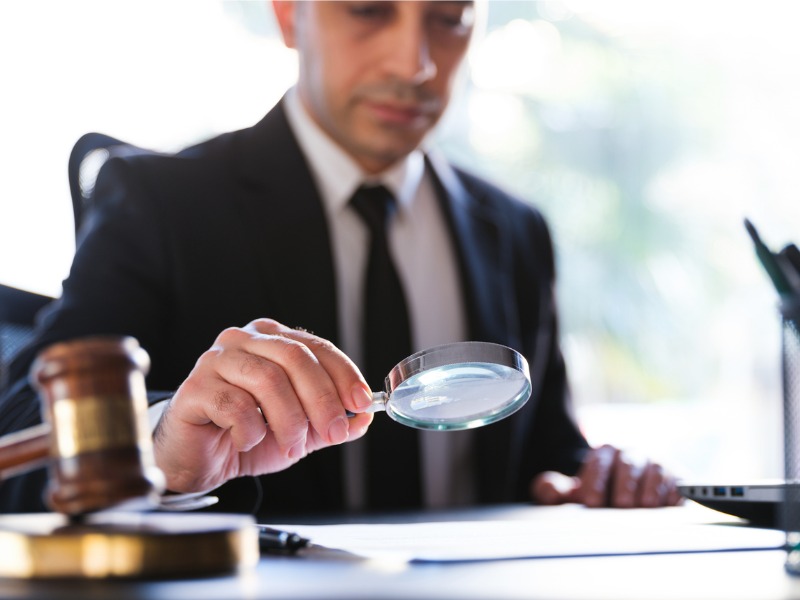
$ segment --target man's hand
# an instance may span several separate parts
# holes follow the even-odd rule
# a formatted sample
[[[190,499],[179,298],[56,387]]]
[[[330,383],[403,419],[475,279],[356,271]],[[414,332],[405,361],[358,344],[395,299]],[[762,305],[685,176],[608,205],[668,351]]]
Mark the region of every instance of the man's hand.
[[[666,506],[679,504],[681,500],[674,477],[669,474],[658,464],[647,461],[643,464],[635,464],[620,450],[607,444],[589,452],[577,476],[571,477],[555,472],[545,472],[538,475],[531,484],[532,499],[538,504],[551,505],[575,502],[591,507],[617,507],[621,508]]]
[[[259,319],[242,328],[228,328],[218,336],[213,346],[200,357],[193,370],[170,401],[155,430],[154,443],[156,462],[166,475],[168,489],[178,492],[208,491],[233,478],[279,471],[288,467],[315,450],[362,437],[372,420],[372,415],[361,412],[371,405],[371,391],[356,366],[331,343],[308,332],[289,328],[271,320]],[[360,414],[348,419],[346,409]]]

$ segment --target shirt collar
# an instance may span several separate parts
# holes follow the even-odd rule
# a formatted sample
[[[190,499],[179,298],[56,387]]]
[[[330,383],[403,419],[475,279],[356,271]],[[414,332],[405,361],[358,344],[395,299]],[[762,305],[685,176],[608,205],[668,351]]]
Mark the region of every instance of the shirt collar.
[[[285,101],[286,114],[290,125],[306,158],[327,210],[334,213],[344,208],[357,188],[363,184],[383,184],[393,193],[397,201],[400,214],[412,207],[424,174],[424,157],[422,151],[417,149],[382,173],[375,175],[366,175],[355,161],[332,140],[313,120],[302,105],[297,91],[294,86],[287,94]]]

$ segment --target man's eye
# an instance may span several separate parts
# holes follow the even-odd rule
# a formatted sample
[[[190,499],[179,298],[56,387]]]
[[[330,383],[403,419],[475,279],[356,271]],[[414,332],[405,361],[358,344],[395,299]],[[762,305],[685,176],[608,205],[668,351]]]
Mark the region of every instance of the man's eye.
[[[474,21],[474,16],[472,8],[464,8],[466,9],[455,11],[444,11],[432,13],[429,18],[431,23],[445,30],[455,33],[468,33],[473,25]]]
[[[454,17],[449,15],[434,15],[432,18],[433,21],[439,25],[448,28],[455,28],[463,26],[462,18],[458,17]]]

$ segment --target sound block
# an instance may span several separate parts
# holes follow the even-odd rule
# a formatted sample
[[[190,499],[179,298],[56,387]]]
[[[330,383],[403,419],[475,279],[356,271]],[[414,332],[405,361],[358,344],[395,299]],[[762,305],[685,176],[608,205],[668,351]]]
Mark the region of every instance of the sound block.
[[[57,513],[0,515],[0,577],[33,579],[40,578],[66,578],[89,579],[110,578],[133,579],[199,577],[229,573],[255,565],[259,559],[258,531],[251,516],[215,513],[143,513],[110,511],[90,515],[77,522]]]

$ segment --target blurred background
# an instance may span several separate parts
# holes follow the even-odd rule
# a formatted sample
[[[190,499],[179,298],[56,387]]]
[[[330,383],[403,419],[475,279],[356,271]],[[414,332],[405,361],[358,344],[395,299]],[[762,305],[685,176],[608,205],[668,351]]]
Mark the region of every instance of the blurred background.
[[[471,53],[468,92],[452,109],[438,137],[448,156],[538,205],[549,219],[556,243],[563,339],[579,418],[591,443],[610,442],[657,459],[686,478],[777,477],[782,474],[780,326],[776,294],[757,261],[742,222],[748,216],[775,250],[800,239],[798,144],[800,137],[800,46],[795,33],[800,3],[777,0],[754,2],[722,0],[488,0],[488,28]],[[294,81],[295,56],[282,46],[267,2],[225,0],[11,0],[0,3],[0,80],[4,89],[0,122],[0,283],[58,296],[75,248],[66,159],[75,141],[86,131],[100,131],[144,147],[169,151],[222,132],[255,124]]]

